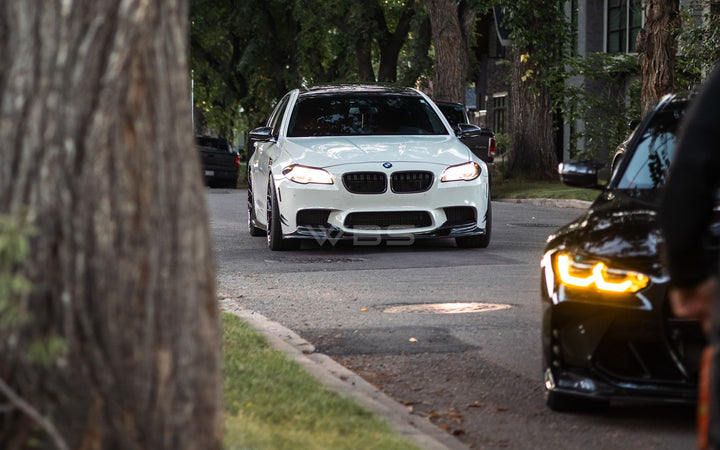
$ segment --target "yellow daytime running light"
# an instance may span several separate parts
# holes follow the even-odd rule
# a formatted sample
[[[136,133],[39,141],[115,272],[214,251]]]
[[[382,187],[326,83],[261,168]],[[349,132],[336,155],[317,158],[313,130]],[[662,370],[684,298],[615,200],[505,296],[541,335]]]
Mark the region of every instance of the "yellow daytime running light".
[[[633,293],[645,288],[649,283],[649,277],[637,272],[615,269],[611,269],[601,262],[591,265],[574,262],[568,254],[558,254],[556,261],[558,274],[562,283],[571,286],[586,288],[594,284],[597,289],[601,291],[623,293],[621,292]]]
[[[480,166],[474,162],[469,162],[458,165],[449,167],[444,170],[441,176],[441,182],[456,181],[470,181],[476,178],[480,175]]]
[[[283,174],[292,181],[302,184],[306,184],[310,183],[317,184],[333,184],[333,180],[332,175],[325,170],[297,165],[293,165],[283,169]]]

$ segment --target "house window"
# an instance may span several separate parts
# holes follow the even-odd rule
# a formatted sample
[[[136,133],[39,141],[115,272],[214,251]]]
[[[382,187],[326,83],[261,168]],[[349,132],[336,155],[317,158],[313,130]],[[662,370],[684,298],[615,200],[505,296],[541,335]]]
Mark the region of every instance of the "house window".
[[[637,36],[642,26],[643,15],[642,0],[607,0],[606,39],[607,53],[632,53],[636,51],[635,46]]]
[[[507,105],[506,104],[507,94],[496,94],[493,98],[493,120],[494,132],[497,134],[504,134],[506,130]]]
[[[712,0],[710,3],[710,10],[711,14],[716,15],[720,14],[720,0]]]

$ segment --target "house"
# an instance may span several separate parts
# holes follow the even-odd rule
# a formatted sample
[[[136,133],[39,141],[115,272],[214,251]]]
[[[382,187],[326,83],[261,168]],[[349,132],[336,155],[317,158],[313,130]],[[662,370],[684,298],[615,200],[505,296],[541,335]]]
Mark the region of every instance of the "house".
[[[587,57],[595,53],[605,53],[611,55],[636,55],[635,43],[638,35],[644,24],[644,9],[642,0],[567,0],[565,7],[566,15],[573,27],[572,48],[577,56]],[[479,37],[476,44],[475,53],[479,68],[474,85],[477,109],[474,115],[479,124],[493,129],[498,137],[508,133],[508,117],[510,97],[510,85],[509,80],[511,43],[508,30],[503,28],[502,11],[497,5],[489,14],[479,18],[476,27]],[[609,155],[619,142],[612,142],[615,138],[596,139],[591,145],[587,136],[590,126],[602,123],[607,114],[600,112],[592,123],[582,120],[569,120],[565,117],[558,117],[559,124],[556,136],[558,161],[568,160],[571,154],[588,153],[601,160]],[[570,85],[580,87],[587,92],[596,91],[623,104],[631,102],[629,92],[634,81],[640,80],[638,73],[613,79],[609,85],[588,80],[580,76],[573,76],[567,81]],[[697,2],[690,0],[680,0],[680,9],[693,9],[698,18]],[[720,0],[712,0],[706,8],[720,9]],[[626,128],[622,128],[622,135],[630,131]]]

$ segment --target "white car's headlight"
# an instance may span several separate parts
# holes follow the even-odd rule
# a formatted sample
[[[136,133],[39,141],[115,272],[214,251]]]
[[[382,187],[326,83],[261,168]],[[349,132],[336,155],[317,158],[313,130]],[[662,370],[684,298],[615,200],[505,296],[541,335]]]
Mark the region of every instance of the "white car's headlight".
[[[608,267],[604,262],[586,262],[576,261],[569,253],[557,253],[555,257],[555,269],[560,282],[568,286],[593,289],[606,292],[633,293],[645,288],[651,280],[648,276],[638,272]]]
[[[475,179],[481,174],[481,168],[476,162],[470,162],[448,167],[443,171],[440,178],[441,182],[460,181],[470,181]]]
[[[283,169],[282,173],[289,179],[297,183],[306,184],[310,183],[317,184],[332,184],[334,183],[332,175],[328,172],[322,169],[309,167],[298,165],[291,165]]]

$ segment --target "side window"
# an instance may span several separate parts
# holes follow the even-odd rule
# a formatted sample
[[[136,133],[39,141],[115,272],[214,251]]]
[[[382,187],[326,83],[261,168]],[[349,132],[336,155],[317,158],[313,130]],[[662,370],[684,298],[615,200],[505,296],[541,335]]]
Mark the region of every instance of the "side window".
[[[668,112],[655,117],[644,132],[633,153],[626,156],[631,158],[618,184],[619,189],[655,189],[663,185],[669,170],[676,141],[676,129],[681,117],[673,112]]]
[[[286,94],[280,101],[268,120],[267,126],[272,128],[272,136],[278,136],[284,112],[287,107],[290,98],[290,94]]]

